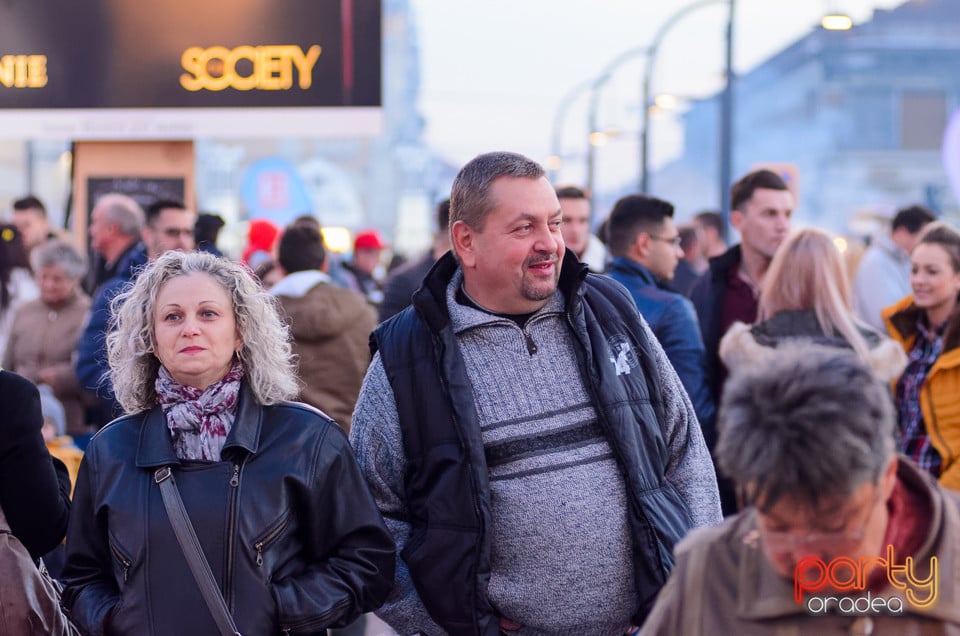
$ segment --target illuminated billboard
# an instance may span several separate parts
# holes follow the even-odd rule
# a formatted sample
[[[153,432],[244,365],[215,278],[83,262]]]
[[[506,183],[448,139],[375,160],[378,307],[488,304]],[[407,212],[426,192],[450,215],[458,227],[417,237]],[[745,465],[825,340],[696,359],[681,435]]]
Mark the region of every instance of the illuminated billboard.
[[[0,138],[132,139],[137,138],[316,136],[377,134],[381,126],[381,0],[169,0],[147,3],[130,0],[89,0],[65,3],[60,0],[32,0],[28,2],[0,3]]]

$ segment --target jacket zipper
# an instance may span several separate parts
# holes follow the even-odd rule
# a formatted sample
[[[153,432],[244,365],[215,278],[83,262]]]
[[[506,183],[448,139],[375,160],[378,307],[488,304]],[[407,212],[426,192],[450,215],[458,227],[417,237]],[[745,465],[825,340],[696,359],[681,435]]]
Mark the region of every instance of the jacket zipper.
[[[115,544],[111,540],[110,544],[110,548],[114,555],[121,563],[123,568],[123,578],[124,582],[127,582],[128,578],[129,569],[131,565],[131,561],[124,556],[124,555]]]
[[[271,531],[262,539],[253,544],[256,551],[256,563],[258,568],[262,566],[263,562],[262,553],[264,547],[268,545],[284,531],[289,522],[289,515],[284,519],[280,525]]]
[[[238,497],[239,480],[242,462],[234,463],[232,476],[229,482],[231,489],[230,514],[228,526],[227,551],[227,567],[225,583],[225,600],[228,607],[232,612],[232,599],[233,593],[232,582],[234,559],[235,541]]]

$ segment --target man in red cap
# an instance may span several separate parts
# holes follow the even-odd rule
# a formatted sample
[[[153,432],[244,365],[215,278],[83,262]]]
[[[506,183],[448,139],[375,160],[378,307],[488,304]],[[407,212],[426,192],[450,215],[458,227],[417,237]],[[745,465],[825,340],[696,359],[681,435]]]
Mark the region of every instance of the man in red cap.
[[[375,229],[360,231],[356,236],[354,242],[353,256],[351,261],[343,263],[343,267],[350,275],[350,287],[364,295],[371,304],[378,305],[383,299],[380,271],[381,257],[382,252],[387,246]]]

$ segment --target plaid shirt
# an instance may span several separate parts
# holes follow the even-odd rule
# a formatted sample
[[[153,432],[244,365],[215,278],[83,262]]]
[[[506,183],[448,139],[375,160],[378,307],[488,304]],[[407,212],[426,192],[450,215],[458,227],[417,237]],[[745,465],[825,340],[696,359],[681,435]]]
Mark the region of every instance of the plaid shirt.
[[[909,362],[896,386],[896,402],[899,416],[900,450],[916,462],[919,467],[929,472],[935,477],[939,477],[942,461],[938,452],[932,447],[923,418],[920,400],[921,389],[932,367],[943,350],[943,336],[946,324],[932,334],[927,326],[923,315],[917,322],[917,338],[908,356]]]

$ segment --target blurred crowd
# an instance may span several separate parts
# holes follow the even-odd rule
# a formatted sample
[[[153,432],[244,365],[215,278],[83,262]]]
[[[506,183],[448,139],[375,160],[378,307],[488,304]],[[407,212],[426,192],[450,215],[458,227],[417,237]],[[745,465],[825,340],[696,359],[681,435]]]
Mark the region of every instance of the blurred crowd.
[[[376,609],[398,633],[702,633],[774,633],[757,625],[794,624],[804,633],[811,612],[763,612],[780,602],[762,580],[795,577],[803,558],[878,557],[888,552],[941,560],[940,606],[915,618],[960,628],[956,557],[960,465],[960,231],[920,204],[905,206],[859,251],[820,228],[793,228],[794,193],[777,173],[758,169],[732,185],[729,223],[740,239],[729,245],[722,215],[706,210],[679,224],[672,203],[640,192],[620,198],[600,223],[591,218],[590,193],[573,185],[552,186],[535,163],[507,152],[475,158],[459,175],[450,199],[439,202],[430,246],[422,254],[396,255],[375,227],[355,233],[348,257],[328,249],[318,217],[308,213],[282,228],[265,218],[249,221],[243,253],[231,260],[216,245],[224,220],[169,199],[144,207],[120,192],[102,196],[89,213],[88,250],[48,223],[44,204],[33,195],[17,200],[0,231],[0,358],[3,370],[36,384],[45,448],[63,464],[76,497],[67,549],[57,540],[31,547],[67,585],[66,600],[85,633],[134,633],[150,613],[124,597],[128,568],[147,591],[154,575],[136,565],[156,548],[141,544],[131,529],[151,504],[111,490],[109,479],[133,480],[152,461],[145,447],[152,416],[168,423],[171,461],[186,493],[201,491],[179,462],[223,463],[222,501],[245,498],[226,487],[253,473],[286,503],[249,500],[236,510],[258,510],[241,523],[263,525],[290,514],[255,543],[253,570],[238,573],[239,596],[255,607],[277,602],[280,628],[363,633],[362,613]],[[212,330],[229,313],[219,365],[196,374],[164,333]],[[243,587],[266,556],[276,588],[272,602]],[[283,435],[261,445],[243,404],[253,404]],[[341,490],[339,496],[300,463],[308,449]],[[343,430],[315,439],[287,427],[291,421]],[[740,584],[773,595],[766,605],[736,599]],[[238,622],[264,627],[271,621],[233,606]],[[322,621],[324,593],[337,596],[336,620]],[[252,459],[275,452],[269,471]],[[197,439],[183,432],[197,411]],[[303,539],[307,531],[324,534],[320,544]],[[299,413],[286,399],[318,409]],[[289,550],[267,547],[276,535]],[[139,439],[123,426],[143,426]],[[231,444],[250,454],[234,459]]]

